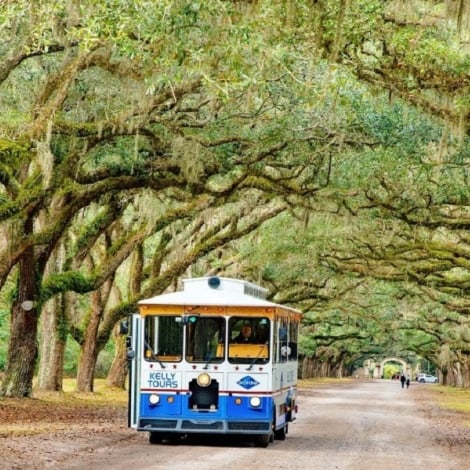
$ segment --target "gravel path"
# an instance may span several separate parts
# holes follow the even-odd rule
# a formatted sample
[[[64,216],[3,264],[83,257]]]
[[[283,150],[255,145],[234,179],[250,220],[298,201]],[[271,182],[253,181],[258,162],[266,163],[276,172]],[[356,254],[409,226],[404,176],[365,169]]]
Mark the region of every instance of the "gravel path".
[[[78,427],[44,436],[28,436],[21,438],[0,438],[0,469],[43,469],[80,470],[127,470],[134,468],[141,470],[160,469],[193,470],[196,466],[205,470],[217,470],[234,467],[261,470],[267,469],[352,470],[395,470],[401,468],[423,468],[427,470],[462,470],[470,467],[470,427],[463,426],[458,415],[438,408],[430,399],[430,390],[438,385],[412,383],[409,389],[402,389],[398,382],[375,380],[371,381],[344,382],[300,389],[298,420],[289,426],[289,433],[285,441],[276,441],[266,449],[254,447],[249,443],[212,437],[205,439],[192,438],[174,445],[149,445],[147,433],[138,433],[123,426],[124,415],[109,415],[95,423],[87,423],[86,429]]]

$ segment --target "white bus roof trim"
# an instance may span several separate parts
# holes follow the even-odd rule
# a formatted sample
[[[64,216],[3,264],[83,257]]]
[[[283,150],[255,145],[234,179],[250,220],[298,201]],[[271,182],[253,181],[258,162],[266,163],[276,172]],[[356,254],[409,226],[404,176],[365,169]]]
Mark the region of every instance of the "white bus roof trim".
[[[243,306],[276,307],[297,311],[292,308],[265,300],[268,290],[252,283],[241,280],[214,276],[214,277],[191,278],[183,280],[184,289],[180,291],[158,295],[150,298],[144,299],[138,302],[139,305],[179,305],[224,306]]]

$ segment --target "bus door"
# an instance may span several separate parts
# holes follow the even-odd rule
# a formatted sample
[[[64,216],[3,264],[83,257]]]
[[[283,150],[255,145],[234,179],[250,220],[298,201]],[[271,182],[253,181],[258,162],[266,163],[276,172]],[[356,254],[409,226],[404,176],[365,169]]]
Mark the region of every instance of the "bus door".
[[[142,325],[142,318],[137,314],[133,314],[130,318],[130,333],[127,337],[127,353],[129,373],[129,393],[128,416],[128,427],[137,428],[138,411],[139,407],[140,387],[140,379],[141,363],[142,359],[140,342]]]

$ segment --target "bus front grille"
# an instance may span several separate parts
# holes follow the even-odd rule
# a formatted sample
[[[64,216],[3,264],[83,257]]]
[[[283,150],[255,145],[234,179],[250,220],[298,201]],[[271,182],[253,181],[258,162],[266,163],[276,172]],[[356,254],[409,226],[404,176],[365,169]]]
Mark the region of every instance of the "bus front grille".
[[[181,428],[187,430],[222,430],[223,428],[223,423],[219,421],[203,422],[184,420],[182,424]]]
[[[175,429],[177,426],[177,420],[152,419],[140,419],[139,422],[139,429],[151,428],[168,429]]]
[[[269,431],[270,427],[270,422],[243,422],[237,421],[239,422],[228,422],[228,429],[232,431]]]

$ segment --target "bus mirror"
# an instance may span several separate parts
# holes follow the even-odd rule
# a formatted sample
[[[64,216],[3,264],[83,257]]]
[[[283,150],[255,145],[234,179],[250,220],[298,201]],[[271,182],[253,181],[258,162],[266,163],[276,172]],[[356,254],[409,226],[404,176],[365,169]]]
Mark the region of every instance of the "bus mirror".
[[[119,334],[124,335],[124,334],[128,334],[129,329],[128,326],[128,321],[126,320],[124,320],[120,322],[119,330]]]

